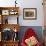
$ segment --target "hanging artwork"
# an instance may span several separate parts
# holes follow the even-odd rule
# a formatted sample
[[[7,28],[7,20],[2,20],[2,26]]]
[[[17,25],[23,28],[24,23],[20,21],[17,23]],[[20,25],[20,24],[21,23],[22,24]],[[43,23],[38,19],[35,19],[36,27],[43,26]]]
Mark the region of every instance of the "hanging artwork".
[[[29,20],[33,20],[37,18],[37,9],[35,8],[24,8],[23,11],[23,18]]]

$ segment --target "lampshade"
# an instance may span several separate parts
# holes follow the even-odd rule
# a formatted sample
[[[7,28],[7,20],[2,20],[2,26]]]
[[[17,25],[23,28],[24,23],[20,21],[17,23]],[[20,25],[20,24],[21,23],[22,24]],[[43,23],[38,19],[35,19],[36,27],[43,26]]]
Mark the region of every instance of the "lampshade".
[[[17,32],[17,29],[15,27],[14,32]]]

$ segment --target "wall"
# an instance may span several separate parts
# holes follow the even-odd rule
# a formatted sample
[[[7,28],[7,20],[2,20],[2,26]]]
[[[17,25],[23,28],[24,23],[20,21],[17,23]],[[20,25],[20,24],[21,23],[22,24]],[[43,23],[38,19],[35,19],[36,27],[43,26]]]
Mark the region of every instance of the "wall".
[[[17,0],[18,4],[17,6],[19,6],[19,16],[20,14],[19,19],[19,24],[22,26],[43,26],[44,22],[43,24],[43,17],[44,19],[43,13],[43,9],[42,2],[44,1],[40,0],[34,0],[36,1],[32,0]],[[24,20],[23,17],[23,8],[37,8],[37,19],[35,20]],[[9,6],[7,7],[11,6],[15,6],[15,5],[14,1],[16,0],[8,0],[10,1],[6,0],[0,0],[0,6],[2,7],[6,6],[5,7]],[[11,16],[11,18],[12,18],[12,17]],[[10,20],[10,19],[9,18],[9,20]]]
[[[42,0],[34,0],[36,1],[32,0],[26,0],[28,1],[24,0],[26,1],[21,0],[20,3],[20,9],[21,7],[20,11],[20,15],[19,22],[20,20],[20,25],[25,26],[43,26],[43,19],[44,15],[43,17],[43,11]],[[23,20],[23,16],[22,18],[23,12],[23,8],[37,8],[37,20]],[[23,2],[22,3],[22,1],[23,1]]]

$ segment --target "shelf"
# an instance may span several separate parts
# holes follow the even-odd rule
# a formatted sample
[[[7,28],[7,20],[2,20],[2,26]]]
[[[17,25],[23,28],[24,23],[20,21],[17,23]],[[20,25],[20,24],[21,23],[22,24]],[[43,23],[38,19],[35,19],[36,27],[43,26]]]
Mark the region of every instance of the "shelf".
[[[14,41],[10,40],[11,41],[2,41],[0,42],[9,43],[13,43],[14,42],[15,43],[20,41],[18,40]]]
[[[19,43],[16,41],[14,42],[3,42],[4,46],[5,44],[8,45],[15,45]]]
[[[18,46],[18,41],[13,42],[15,41],[9,41],[11,42],[8,41],[4,41],[6,42],[1,42],[1,45],[4,46]]]
[[[0,36],[1,38],[0,38],[0,46],[18,46],[19,39],[18,39],[18,31],[19,31],[20,27],[18,23],[18,15],[20,14],[18,13],[19,7],[0,7],[0,22],[1,24],[0,24],[0,31],[1,33],[0,33]],[[6,34],[5,34],[5,31],[6,31]],[[13,21],[15,22],[13,23]],[[5,35],[7,35],[6,37]],[[17,36],[15,37],[15,36]],[[14,39],[16,39],[14,40]],[[11,17],[11,18],[10,17]],[[10,29],[10,30],[9,30]],[[12,31],[13,31],[13,32]],[[7,32],[8,32],[8,33]],[[12,32],[12,33],[11,33]],[[5,34],[5,35],[4,34]],[[7,37],[7,38],[6,38]],[[8,40],[8,41],[7,41]]]
[[[14,20],[10,19],[10,21],[9,21],[9,17],[13,17],[17,19],[14,21],[15,23],[13,23],[13,24],[18,24],[18,15],[20,14],[18,13],[19,7],[0,7],[0,24],[6,24],[6,23],[9,24],[10,21],[11,21],[11,23],[10,24],[12,24],[12,22]],[[12,21],[11,20],[12,20]]]
[[[6,28],[9,28],[13,30],[14,32],[14,29],[17,29],[17,32],[20,28],[21,27],[17,24],[0,24],[1,30],[0,28],[1,31]]]
[[[19,7],[0,7],[0,14],[3,15],[17,15],[18,17],[18,13]]]

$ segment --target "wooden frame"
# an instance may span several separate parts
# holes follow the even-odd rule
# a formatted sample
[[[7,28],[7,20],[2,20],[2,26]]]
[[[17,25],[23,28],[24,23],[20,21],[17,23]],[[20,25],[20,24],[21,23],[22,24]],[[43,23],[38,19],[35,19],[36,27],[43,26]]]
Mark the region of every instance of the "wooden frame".
[[[9,15],[9,10],[2,10],[2,15]]]
[[[23,19],[30,20],[35,20],[37,17],[37,9],[35,8],[24,8],[23,11]]]

